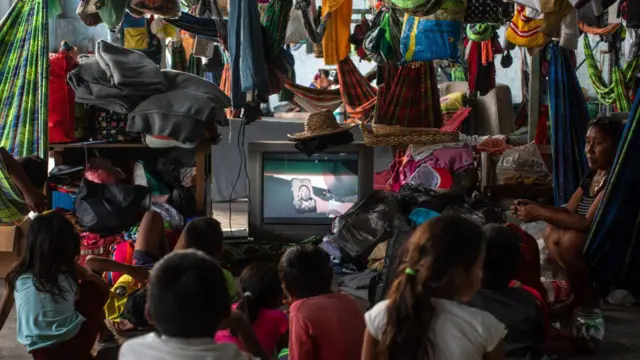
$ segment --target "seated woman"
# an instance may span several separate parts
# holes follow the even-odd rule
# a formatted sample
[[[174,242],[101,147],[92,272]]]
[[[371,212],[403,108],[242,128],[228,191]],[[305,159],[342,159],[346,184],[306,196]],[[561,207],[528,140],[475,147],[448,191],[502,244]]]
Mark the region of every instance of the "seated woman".
[[[564,268],[574,292],[575,307],[599,307],[599,297],[588,281],[588,265],[582,254],[583,249],[586,243],[591,225],[603,196],[608,174],[614,162],[617,150],[623,131],[623,126],[620,121],[606,117],[600,117],[590,122],[586,138],[585,151],[590,171],[584,179],[580,187],[575,191],[568,204],[562,207],[555,207],[536,204],[526,200],[516,200],[511,209],[514,215],[525,222],[544,221],[548,223],[544,236],[545,244],[551,256]]]

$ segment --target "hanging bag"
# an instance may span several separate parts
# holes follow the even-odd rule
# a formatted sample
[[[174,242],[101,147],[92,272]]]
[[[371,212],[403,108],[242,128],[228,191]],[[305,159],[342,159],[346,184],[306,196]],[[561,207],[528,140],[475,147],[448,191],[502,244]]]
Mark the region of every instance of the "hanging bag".
[[[101,0],[96,2],[96,8],[100,17],[106,26],[110,29],[114,29],[121,24],[124,15],[126,11],[126,7],[128,0]]]
[[[179,17],[181,12],[180,5],[180,1],[174,0],[131,0],[130,4],[133,8],[146,14],[150,14],[170,18],[175,18]]]
[[[413,16],[405,14],[403,29],[400,41],[400,44],[403,60],[408,61],[421,61],[448,60],[454,62],[458,62],[460,57],[461,41],[463,32],[463,22],[466,5],[466,0],[446,0],[440,9],[434,15],[423,18]]]
[[[96,0],[80,0],[77,8],[76,13],[79,18],[85,25],[90,27],[94,27],[103,22],[95,5]]]
[[[60,143],[71,142],[75,140],[75,94],[73,90],[67,82],[67,74],[78,66],[76,61],[67,51],[62,51],[56,54],[50,54],[49,59],[49,84],[48,117],[49,143]]]

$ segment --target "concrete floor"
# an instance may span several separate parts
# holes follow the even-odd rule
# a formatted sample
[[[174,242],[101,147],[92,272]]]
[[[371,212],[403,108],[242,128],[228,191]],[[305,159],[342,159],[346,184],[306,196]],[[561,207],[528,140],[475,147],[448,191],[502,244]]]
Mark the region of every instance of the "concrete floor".
[[[600,354],[596,356],[572,359],[617,360],[640,360],[640,333],[638,329],[640,322],[640,308],[636,307],[630,308],[613,307],[609,306],[604,309],[606,328],[606,333]],[[16,320],[14,309],[4,327],[0,332],[0,360],[26,360],[31,358],[26,352],[23,346],[16,341]],[[247,201],[232,202],[231,220],[229,220],[229,203],[214,203],[213,216],[220,221],[224,230],[231,228],[235,230],[246,229],[247,219],[246,215]],[[99,351],[96,358],[100,360],[117,359],[117,348],[107,348]],[[4,283],[0,280],[0,298],[4,291]]]

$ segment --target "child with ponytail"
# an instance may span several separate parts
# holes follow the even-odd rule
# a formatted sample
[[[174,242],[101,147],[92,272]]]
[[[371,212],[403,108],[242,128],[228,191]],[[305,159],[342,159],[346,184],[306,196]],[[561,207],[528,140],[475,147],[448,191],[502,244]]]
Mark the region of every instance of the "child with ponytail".
[[[241,289],[243,294],[239,302],[233,305],[234,309],[245,314],[252,326],[256,337],[266,354],[270,355],[282,349],[287,347],[288,341],[289,320],[284,312],[280,310],[283,300],[283,292],[276,263],[260,262],[251,265],[244,269],[239,279]],[[217,332],[215,338],[216,342],[230,342],[242,346],[232,332],[226,330]]]
[[[424,223],[417,228],[403,250],[399,276],[394,282],[387,299],[375,305],[365,316],[366,328],[362,356],[362,360],[399,360],[403,359],[428,360],[489,360],[504,359],[503,338],[505,334],[505,327],[487,312],[465,306],[461,302],[469,301],[480,287],[484,254],[483,230],[471,221],[460,216],[452,215],[438,217]]]

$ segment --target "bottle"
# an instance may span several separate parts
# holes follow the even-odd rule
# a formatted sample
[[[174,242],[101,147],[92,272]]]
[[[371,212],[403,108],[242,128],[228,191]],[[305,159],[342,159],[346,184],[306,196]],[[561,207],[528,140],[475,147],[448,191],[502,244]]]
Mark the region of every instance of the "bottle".
[[[594,355],[598,353],[600,349],[601,343],[605,333],[605,325],[603,316],[600,309],[592,308],[578,308],[574,310],[573,317],[573,329],[574,346],[576,350],[583,354]]]

